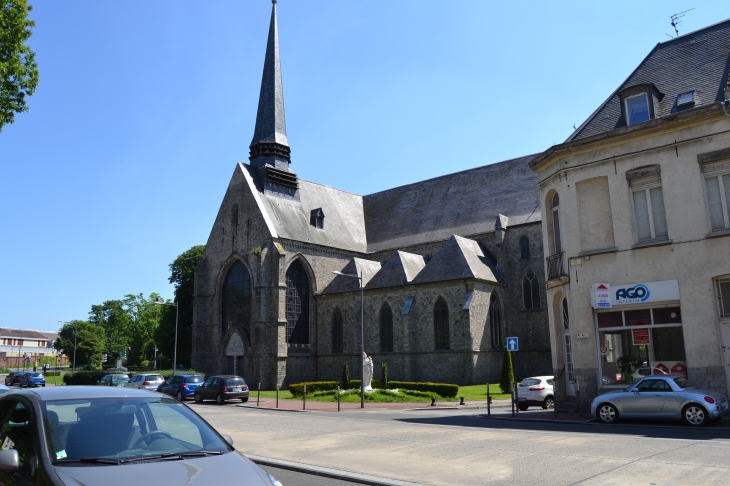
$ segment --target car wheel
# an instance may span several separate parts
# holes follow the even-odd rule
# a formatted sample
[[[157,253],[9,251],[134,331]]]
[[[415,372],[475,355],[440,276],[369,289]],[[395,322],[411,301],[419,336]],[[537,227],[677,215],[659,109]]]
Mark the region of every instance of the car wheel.
[[[221,394],[217,394],[219,395],[216,395],[216,402],[218,405],[222,405],[224,402],[224,400]]]
[[[543,410],[544,409],[553,409],[554,407],[554,397],[550,396],[546,397],[542,405]]]
[[[184,401],[184,398],[181,392],[182,391],[178,391],[176,395],[177,400],[181,402]]]
[[[618,418],[618,412],[614,406],[608,403],[604,403],[599,406],[597,410],[597,417],[605,423],[610,423],[615,422]]]
[[[683,409],[682,416],[685,421],[690,425],[695,426],[699,426],[703,425],[708,422],[708,414],[706,410],[701,406],[696,404],[690,404]]]
[[[194,394],[194,401],[197,403],[203,403],[203,401],[202,397],[198,394]]]
[[[529,406],[527,405],[518,405],[518,409],[521,411],[525,411],[528,410]]]
[[[44,387],[47,385],[43,384],[40,386]]]
[[[249,398],[250,397],[244,397],[240,399],[242,400],[241,401],[244,403],[248,402]]]

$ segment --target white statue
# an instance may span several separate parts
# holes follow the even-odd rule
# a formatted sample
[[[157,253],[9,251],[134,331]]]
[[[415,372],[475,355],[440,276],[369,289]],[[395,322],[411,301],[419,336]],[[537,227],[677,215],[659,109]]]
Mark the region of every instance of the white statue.
[[[364,351],[362,356],[363,362],[363,386],[365,391],[373,391],[371,384],[373,374],[373,363],[372,358],[368,356]]]

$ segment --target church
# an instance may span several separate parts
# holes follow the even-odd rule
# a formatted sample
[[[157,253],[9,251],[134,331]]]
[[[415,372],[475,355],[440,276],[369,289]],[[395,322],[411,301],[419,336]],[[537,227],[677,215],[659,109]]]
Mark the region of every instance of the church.
[[[498,381],[507,337],[517,337],[520,351],[514,353],[516,378],[552,373],[538,179],[529,166],[533,154],[363,196],[298,178],[292,166],[286,128],[275,1],[271,16],[257,115],[248,164],[237,163],[210,233],[203,258],[195,271],[192,368],[204,372],[237,374],[267,390],[303,381],[340,380],[344,364],[348,362],[353,380],[360,377],[361,345],[374,362],[374,378],[380,378],[381,363],[387,363],[389,379],[473,384]]]

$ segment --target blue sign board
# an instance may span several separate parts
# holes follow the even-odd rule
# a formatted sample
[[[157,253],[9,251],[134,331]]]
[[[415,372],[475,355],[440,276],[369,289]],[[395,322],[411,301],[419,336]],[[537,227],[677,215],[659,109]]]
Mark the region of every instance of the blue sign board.
[[[507,340],[507,347],[508,351],[518,351],[519,349],[518,338],[516,337],[508,337]]]

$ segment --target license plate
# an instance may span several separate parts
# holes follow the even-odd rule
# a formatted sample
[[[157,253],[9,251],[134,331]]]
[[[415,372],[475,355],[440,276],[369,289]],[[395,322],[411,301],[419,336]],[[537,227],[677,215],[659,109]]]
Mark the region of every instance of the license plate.
[[[239,386],[237,386],[233,388],[233,391],[241,391],[241,387]]]
[[[525,397],[518,397],[518,401],[525,401],[528,399]]]

